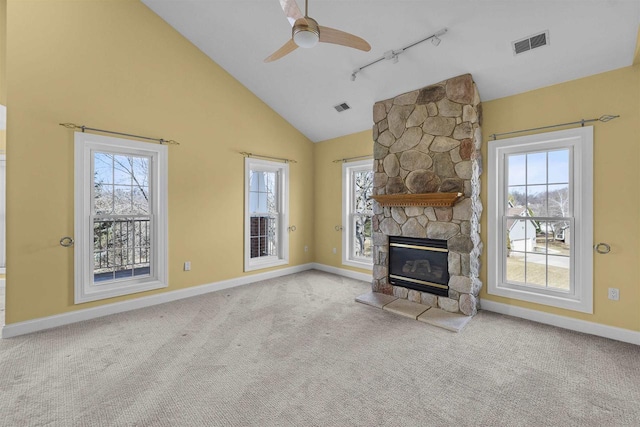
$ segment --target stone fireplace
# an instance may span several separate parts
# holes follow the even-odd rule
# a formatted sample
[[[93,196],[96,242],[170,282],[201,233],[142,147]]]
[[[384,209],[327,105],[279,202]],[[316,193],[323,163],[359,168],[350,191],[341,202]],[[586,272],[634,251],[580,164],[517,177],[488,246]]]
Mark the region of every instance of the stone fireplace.
[[[482,206],[479,198],[481,167],[480,149],[482,111],[478,92],[471,75],[466,74],[376,103],[373,110],[374,168],[374,195],[393,199],[392,203],[374,202],[373,232],[374,260],[372,290],[452,312],[473,316],[479,307],[478,294],[482,284],[479,279],[480,259],[482,248],[479,233],[479,225]],[[446,275],[441,272],[435,273],[437,261],[431,261],[421,255],[409,255],[401,266],[392,266],[394,271],[390,277],[390,235],[395,246],[397,241],[412,247],[401,238],[428,239],[439,242],[440,253],[446,254]],[[448,278],[447,288],[436,285],[437,291],[424,286],[419,282],[436,283],[431,278]],[[398,270],[408,273],[409,280],[398,280]]]

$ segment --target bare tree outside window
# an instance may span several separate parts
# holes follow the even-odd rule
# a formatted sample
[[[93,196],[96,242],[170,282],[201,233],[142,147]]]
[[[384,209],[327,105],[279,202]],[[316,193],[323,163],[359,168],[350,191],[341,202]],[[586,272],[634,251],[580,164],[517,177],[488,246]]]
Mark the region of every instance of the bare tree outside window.
[[[151,217],[149,195],[149,180],[150,158],[98,152],[93,155],[94,178],[93,225],[94,261],[94,282],[102,282],[150,274],[151,228]]]
[[[370,169],[369,171],[354,171],[352,176],[353,188],[353,231],[355,235],[354,244],[354,257],[372,258],[371,232],[372,232],[372,201],[371,197],[373,189],[373,173]]]

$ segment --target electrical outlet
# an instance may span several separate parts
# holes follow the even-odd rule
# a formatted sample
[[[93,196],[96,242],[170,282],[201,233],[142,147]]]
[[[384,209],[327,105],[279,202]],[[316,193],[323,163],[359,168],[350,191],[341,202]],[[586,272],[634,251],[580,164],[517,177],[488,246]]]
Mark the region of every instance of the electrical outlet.
[[[190,261],[186,261],[184,264],[184,271],[190,271],[191,269],[191,263]]]
[[[611,300],[618,301],[620,296],[618,288],[608,288],[608,298]]]
[[[334,247],[332,250],[333,254],[337,254],[337,248]]]
[[[304,252],[308,252],[308,246],[304,246]]]

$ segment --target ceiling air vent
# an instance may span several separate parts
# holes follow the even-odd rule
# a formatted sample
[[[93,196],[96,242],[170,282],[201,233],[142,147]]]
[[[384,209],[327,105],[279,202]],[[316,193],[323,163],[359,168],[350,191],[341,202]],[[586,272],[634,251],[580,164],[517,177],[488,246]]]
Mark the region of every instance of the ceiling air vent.
[[[534,35],[528,37],[523,39],[512,42],[514,53],[516,55],[541,47],[545,46],[549,44],[549,34],[548,30],[541,33]]]
[[[342,112],[351,108],[347,103],[342,103],[338,105],[335,105],[334,107],[337,112]]]

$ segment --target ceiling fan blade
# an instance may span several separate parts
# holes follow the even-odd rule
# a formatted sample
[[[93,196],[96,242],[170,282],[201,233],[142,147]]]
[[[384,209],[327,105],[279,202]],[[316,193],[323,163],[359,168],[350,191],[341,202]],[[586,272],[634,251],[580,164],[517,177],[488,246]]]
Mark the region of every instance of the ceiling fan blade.
[[[264,60],[265,63],[271,62],[279,59],[297,49],[298,47],[292,39],[291,39],[286,43],[279,49],[271,55]]]
[[[295,0],[280,0],[281,6],[292,27],[297,20],[305,17],[299,8]]]
[[[320,42],[336,44],[345,46],[365,51],[370,51],[371,47],[368,42],[361,38],[352,34],[328,27],[319,26],[319,33],[320,31],[319,40]]]

